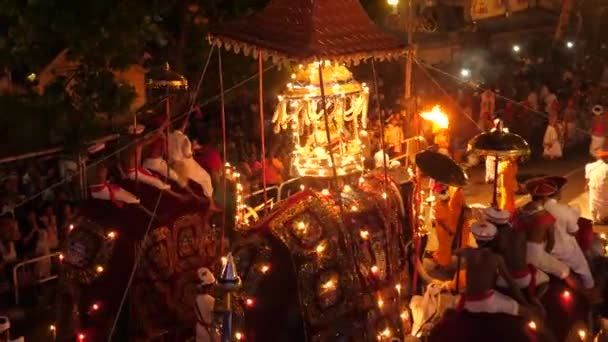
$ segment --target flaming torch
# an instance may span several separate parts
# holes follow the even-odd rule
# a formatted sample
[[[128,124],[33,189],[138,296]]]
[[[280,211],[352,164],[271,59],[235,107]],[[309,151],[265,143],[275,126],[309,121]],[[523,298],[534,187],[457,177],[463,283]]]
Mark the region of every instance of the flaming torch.
[[[421,113],[420,116],[425,120],[433,122],[433,133],[443,129],[447,129],[449,126],[449,119],[447,115],[441,111],[440,105],[435,105],[431,111]]]

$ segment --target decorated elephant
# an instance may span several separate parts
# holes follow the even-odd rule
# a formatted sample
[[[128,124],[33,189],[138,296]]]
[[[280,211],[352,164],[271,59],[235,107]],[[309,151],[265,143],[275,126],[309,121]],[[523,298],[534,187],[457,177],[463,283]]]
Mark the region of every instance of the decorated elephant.
[[[242,291],[237,295],[236,330],[240,337],[246,336],[246,341],[371,341],[401,339],[408,331],[405,296],[408,290],[410,269],[405,256],[405,244],[410,235],[410,223],[412,183],[399,176],[397,171],[392,171],[390,180],[385,182],[382,173],[373,173],[360,180],[358,186],[344,186],[341,192],[304,190],[286,199],[257,225],[241,233],[232,249],[243,284]]]
[[[167,195],[159,197],[159,190],[144,184],[127,181],[119,185],[141,198],[141,205],[151,209],[158,205],[154,218],[134,205],[119,206],[112,201],[90,199],[84,202],[62,249],[62,264],[59,282],[57,336],[59,340],[73,341],[75,336],[83,334],[87,340],[99,341],[108,340],[108,336],[112,330],[114,340],[127,341],[146,341],[166,335],[176,336],[180,341],[191,335],[195,320],[193,302],[198,284],[197,269],[202,266],[210,267],[217,254],[219,243],[219,228],[206,224],[207,204],[195,198],[181,199]]]

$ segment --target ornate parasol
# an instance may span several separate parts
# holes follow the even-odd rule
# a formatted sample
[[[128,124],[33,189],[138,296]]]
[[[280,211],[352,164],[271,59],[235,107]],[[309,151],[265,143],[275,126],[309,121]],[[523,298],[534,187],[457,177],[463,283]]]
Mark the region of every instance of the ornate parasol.
[[[486,155],[495,156],[501,158],[517,157],[530,155],[531,151],[527,142],[519,135],[496,129],[490,132],[484,132],[472,138],[469,142],[468,147],[469,151],[473,151],[481,155]]]
[[[168,63],[164,63],[166,64],[161,68],[156,70],[152,70],[148,75],[146,82],[148,89],[153,90],[188,90],[188,82],[186,78],[180,74],[176,72],[172,71]]]
[[[492,205],[497,207],[498,167],[498,163],[500,159],[505,159],[531,155],[531,151],[527,141],[517,134],[509,133],[508,129],[504,128],[502,121],[499,120],[492,131],[482,133],[472,138],[468,144],[468,151],[482,155],[495,157],[494,182]]]
[[[415,158],[417,167],[426,175],[444,184],[460,187],[466,185],[467,177],[463,169],[451,158],[440,153],[427,150],[416,154]]]

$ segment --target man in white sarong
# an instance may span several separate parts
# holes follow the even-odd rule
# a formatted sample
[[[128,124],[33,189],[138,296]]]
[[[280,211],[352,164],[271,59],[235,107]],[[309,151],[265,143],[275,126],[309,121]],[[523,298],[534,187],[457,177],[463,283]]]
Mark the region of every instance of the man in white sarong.
[[[204,194],[210,202],[209,210],[218,211],[221,209],[215,205],[213,195],[213,187],[211,178],[207,171],[199,165],[197,161],[193,159],[192,145],[189,138],[184,133],[189,122],[185,119],[181,127],[173,130],[169,137],[169,155],[172,164],[176,172],[182,176],[194,181],[202,187]]]
[[[219,336],[213,326],[213,315],[215,303],[215,298],[209,294],[210,291],[216,282],[216,280],[214,276],[208,268],[203,267],[198,269],[198,277],[200,281],[199,292],[196,296],[195,301],[195,313],[197,322],[196,325],[196,342],[213,342],[217,341]]]
[[[544,203],[544,207],[556,220],[554,224],[554,231],[555,241],[554,246],[550,253],[558,259],[570,267],[581,279],[583,287],[589,289],[594,287],[594,280],[587,261],[574,235],[579,231],[578,220],[580,216],[580,211],[569,206],[558,202],[561,198],[561,188],[566,184],[567,180],[563,177],[547,177],[554,182],[557,187],[557,192],[549,197]]]
[[[543,144],[544,148],[543,153],[543,157],[550,159],[554,159],[562,157],[562,146],[561,146],[559,130],[557,123],[557,118],[554,116],[550,116],[548,126],[547,126],[543,140]]]
[[[585,176],[587,183],[587,187],[589,191],[589,212],[590,210],[592,220],[596,223],[604,223],[608,221],[608,149],[603,149],[596,153],[598,160],[592,163],[587,164],[585,168]]]

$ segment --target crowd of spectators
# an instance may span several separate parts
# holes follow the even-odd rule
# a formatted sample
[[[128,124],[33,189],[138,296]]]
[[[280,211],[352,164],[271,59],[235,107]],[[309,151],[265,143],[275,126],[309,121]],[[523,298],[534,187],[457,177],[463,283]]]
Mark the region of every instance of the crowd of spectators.
[[[78,191],[74,182],[64,182],[59,186],[49,187],[60,182],[60,162],[56,159],[31,159],[24,162],[19,161],[7,164],[11,167],[0,178],[0,288],[6,288],[9,283],[13,266],[24,259],[30,259],[38,256],[47,255],[58,248],[61,242],[66,236],[75,213],[77,199],[75,195]],[[51,275],[51,259],[46,259],[23,269],[22,279],[42,279]]]

